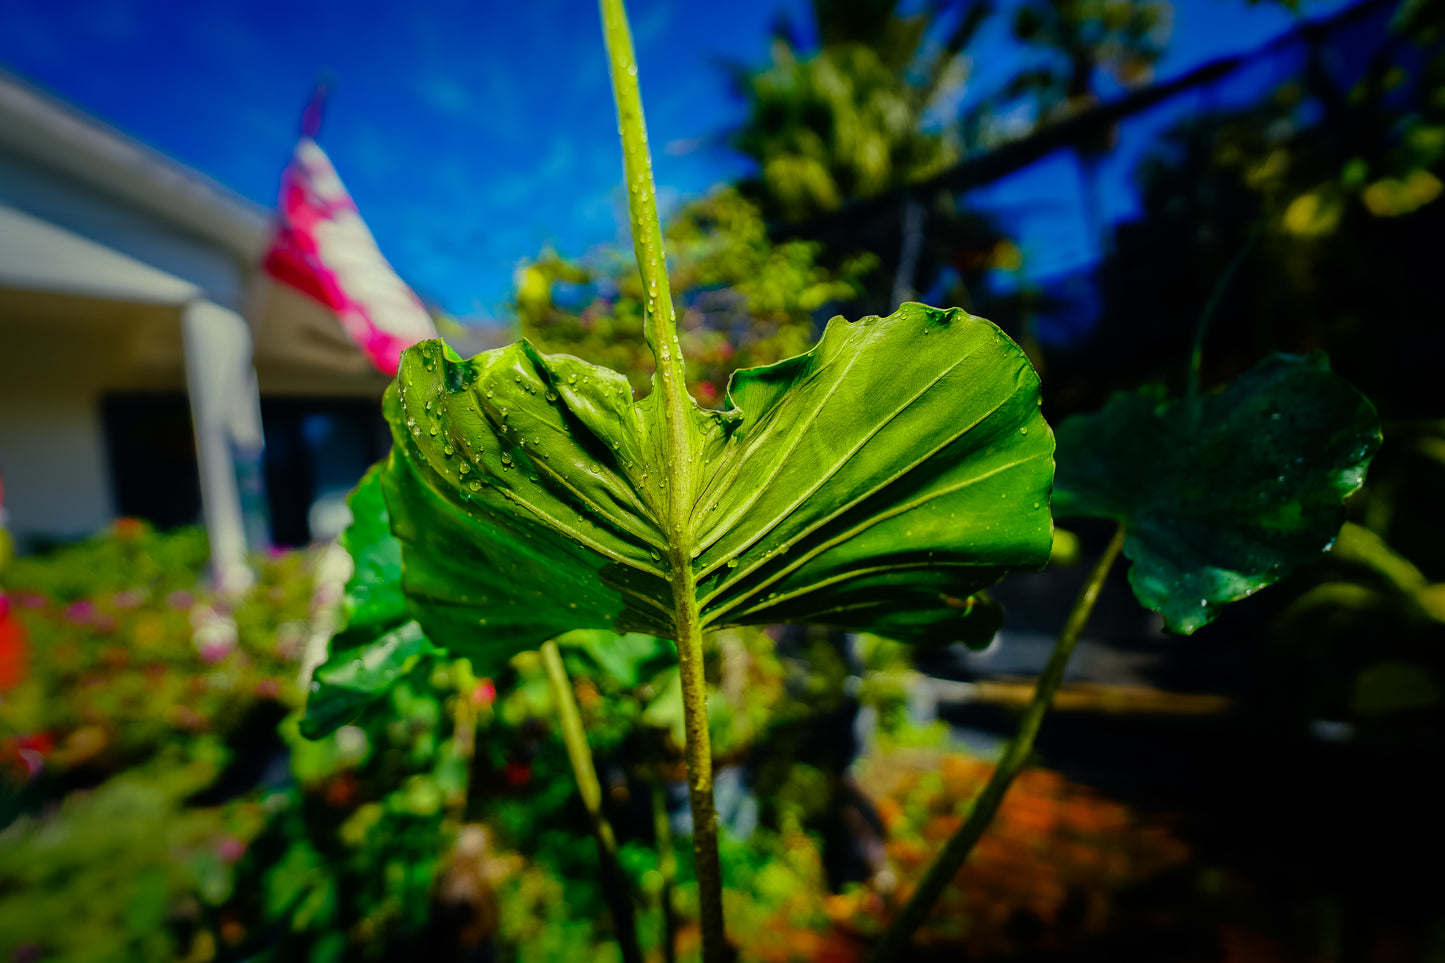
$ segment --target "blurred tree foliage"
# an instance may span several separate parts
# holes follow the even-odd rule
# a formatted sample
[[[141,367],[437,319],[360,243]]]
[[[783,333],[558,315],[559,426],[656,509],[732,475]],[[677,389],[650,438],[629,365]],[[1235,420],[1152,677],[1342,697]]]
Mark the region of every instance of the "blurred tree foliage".
[[[1206,350],[1207,374],[1230,379],[1268,351],[1326,349],[1340,373],[1374,400],[1387,420],[1445,415],[1431,375],[1439,343],[1439,286],[1434,253],[1445,212],[1438,200],[1445,161],[1445,61],[1440,30],[1426,3],[1409,3],[1386,26],[1387,11],[1338,34],[1329,49],[1305,46],[1302,75],[1242,108],[1193,116],[1167,131],[1135,173],[1146,216],[1118,226],[1112,257],[1100,272],[1105,310],[1085,349],[1060,355],[1050,402],[1068,407],[1097,405],[1108,391],[1151,377],[1178,381],[1198,314],[1235,258],[1242,260],[1222,296]],[[1345,56],[1366,66],[1357,83],[1344,87],[1328,58]]]
[[[953,117],[969,71],[966,49],[994,8],[987,2],[929,4],[917,13],[901,13],[898,0],[820,0],[812,5],[817,49],[807,49],[803,28],[783,20],[774,33],[771,63],[761,69],[732,65],[733,83],[749,114],[730,137],[730,145],[757,164],[757,173],[739,183],[739,189],[756,203],[776,233],[823,241],[828,261],[864,250],[878,255],[883,270],[870,276],[854,314],[887,312],[939,284],[948,270],[963,283],[941,300],[969,304],[967,289],[1005,248],[998,226],[964,208],[953,194],[900,195],[898,206],[879,215],[852,217],[845,209],[851,202],[892,192],[941,173],[965,156],[962,130]]]
[[[961,144],[948,127],[938,123],[937,111],[959,92],[968,71],[964,49],[990,11],[986,3],[977,3],[952,12],[953,24],[940,42],[937,20],[945,8],[940,4],[913,15],[900,15],[897,0],[815,0],[813,11],[820,48],[811,52],[803,50],[802,30],[784,20],[774,32],[771,65],[755,72],[737,64],[732,68],[735,88],[747,104],[748,118],[731,136],[732,146],[758,164],[758,174],[741,185],[771,222],[795,222],[835,209],[849,200],[873,195],[936,174],[961,156]]]
[[[692,393],[705,405],[721,404],[728,376],[738,368],[772,363],[806,350],[814,338],[817,315],[831,304],[854,299],[877,259],[865,254],[845,258],[832,270],[818,263],[819,244],[800,240],[773,242],[757,207],[735,190],[725,189],[687,205],[670,222],[665,233],[671,278],[681,312],[678,325]],[[518,270],[514,302],[521,334],[547,351],[571,353],[628,374],[638,395],[650,390],[651,357],[643,338],[644,291],[630,253],[608,248],[585,260],[570,260],[550,251]]]
[[[1048,123],[1098,104],[1098,73],[1105,72],[1121,87],[1135,87],[1153,80],[1153,68],[1167,46],[1172,20],[1172,5],[1164,0],[1028,0],[1014,10],[1012,28],[1015,38],[1046,55],[1044,63],[1020,71],[1004,86],[1001,97],[1005,102],[1022,98],[1031,103],[1036,123]]]
[[[1084,112],[1099,105],[1098,74],[1107,73],[1117,85],[1127,88],[1144,85],[1153,79],[1153,67],[1165,50],[1171,29],[1172,5],[1164,0],[1028,0],[1014,11],[1013,34],[1020,42],[1047,55],[1042,64],[1020,70],[1002,90],[998,104],[985,100],[965,124],[987,127],[990,112],[1005,113],[1008,103],[1022,101],[1030,106],[1035,128]],[[1118,139],[1118,124],[1111,124],[1072,145],[1079,164],[1086,218],[1091,236],[1098,240],[1102,251],[1107,251],[1108,241],[1103,223],[1099,165],[1101,157],[1113,149]]]

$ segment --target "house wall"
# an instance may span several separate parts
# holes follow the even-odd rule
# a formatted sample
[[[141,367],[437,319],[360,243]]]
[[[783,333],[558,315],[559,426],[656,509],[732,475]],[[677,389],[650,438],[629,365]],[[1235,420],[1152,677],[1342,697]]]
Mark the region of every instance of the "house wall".
[[[114,517],[114,502],[99,399],[108,391],[172,391],[184,389],[184,372],[178,351],[179,313],[173,308],[0,289],[0,475],[4,478],[9,527],[23,545],[38,539],[69,539],[92,533]]]
[[[105,448],[96,396],[90,392],[72,392],[58,389],[21,397],[0,393],[0,475],[4,479],[8,526],[23,548],[37,540],[67,540],[91,534],[106,524],[113,515]]]

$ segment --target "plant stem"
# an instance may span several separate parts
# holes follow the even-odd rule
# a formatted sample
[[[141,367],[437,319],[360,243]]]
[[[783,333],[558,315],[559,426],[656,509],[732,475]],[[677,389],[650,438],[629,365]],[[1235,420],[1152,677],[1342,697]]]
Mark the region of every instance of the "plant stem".
[[[1048,662],[1037,683],[1035,694],[1022,716],[1018,732],[1005,751],[984,789],[968,804],[963,822],[927,871],[922,881],[873,949],[869,959],[873,963],[894,959],[909,943],[993,819],[1011,783],[1027,761],[1036,736],[1079,637],[1091,613],[1107,575],[1122,549],[1125,529],[1120,525],[1083,587],[1063,627]]]
[[[685,754],[693,827],[693,845],[696,876],[699,888],[699,911],[703,940],[704,963],[721,963],[728,958],[723,917],[721,875],[718,848],[718,819],[713,796],[712,764],[701,639],[697,626],[695,601],[690,594],[691,620],[685,620],[679,605],[679,638],[677,642],[684,708]]]
[[[611,74],[618,115],[635,255],[647,296],[644,334],[657,362],[657,374],[661,380],[669,406],[687,397],[682,357],[676,337],[675,314],[667,276],[662,231],[656,205],[652,166],[637,79],[637,66],[623,0],[600,0]]]
[[[600,786],[571,683],[567,675],[556,642],[549,640],[539,648],[548,677],[563,737],[580,795],[590,818],[597,843],[603,878],[604,893],[608,902],[617,938],[625,963],[642,963],[643,957],[638,943],[630,887],[619,861],[614,833],[602,810]]]
[[[1186,401],[1191,420],[1197,420],[1204,340],[1211,323],[1232,281],[1261,235],[1263,222],[1257,223],[1216,282],[1204,307],[1195,330],[1186,382]]]
[[[704,963],[722,963],[727,952],[723,921],[721,876],[717,846],[717,817],[713,799],[712,769],[700,622],[692,557],[693,536],[692,509],[695,496],[692,414],[696,406],[687,392],[684,363],[676,332],[675,315],[669,286],[633,45],[622,0],[599,0],[618,115],[635,252],[647,298],[644,331],[656,361],[655,392],[659,394],[667,433],[658,457],[666,489],[661,514],[668,543],[667,559],[674,602],[675,633],[684,703],[685,755],[694,828],[693,839],[699,894]]]

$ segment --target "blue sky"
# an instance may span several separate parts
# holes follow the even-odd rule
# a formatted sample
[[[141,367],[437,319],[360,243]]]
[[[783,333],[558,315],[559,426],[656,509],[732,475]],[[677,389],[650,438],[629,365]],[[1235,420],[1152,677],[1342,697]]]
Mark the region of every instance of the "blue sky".
[[[501,312],[516,263],[551,242],[572,255],[619,236],[620,156],[595,4],[587,0],[467,3],[453,0],[413,4],[215,0],[5,0],[0,62],[60,96],[262,204],[271,205],[312,83],[325,70],[337,83],[321,138],[387,256],[419,291],[461,317],[486,318]],[[741,116],[741,105],[729,97],[720,61],[764,62],[768,26],[781,10],[806,20],[803,0],[738,0],[720,5],[635,0],[630,6],[659,184],[665,204],[746,172],[745,162],[718,145],[719,134]],[[1181,0],[1176,4],[1173,43],[1158,73],[1166,78],[1213,57],[1247,49],[1291,27],[1291,16],[1277,3],[1236,0]],[[989,195],[1002,208],[1027,199],[1036,213],[1025,245],[1043,272],[1060,269],[1089,257],[1088,244],[1068,208],[1077,201],[1073,173],[1041,166],[1031,176]],[[981,91],[1002,82],[1020,63],[1020,51],[1006,37],[1006,18],[996,16],[977,46],[972,84]],[[1106,190],[1105,205],[1112,214],[1128,214],[1132,195],[1122,174]],[[1331,0],[1309,7],[1314,15],[1341,5]]]

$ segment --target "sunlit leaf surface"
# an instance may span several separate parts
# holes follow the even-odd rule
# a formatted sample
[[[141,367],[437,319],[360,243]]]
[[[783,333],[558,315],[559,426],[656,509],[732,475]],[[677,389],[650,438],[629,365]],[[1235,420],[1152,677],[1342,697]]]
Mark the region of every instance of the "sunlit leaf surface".
[[[1116,519],[1126,525],[1125,555],[1134,562],[1129,577],[1138,601],[1162,615],[1170,630],[1188,635],[1214,618],[1221,606],[1268,586],[1329,549],[1344,522],[1343,499],[1359,488],[1380,441],[1379,420],[1370,401],[1330,370],[1325,357],[1276,355],[1262,362],[1223,392],[1200,397],[1198,412],[1153,390],[1116,394],[1100,412],[1069,418],[1058,429],[1058,475],[1053,508],[1058,517],[1089,516]]]
[[[385,405],[397,443],[381,474],[393,531],[402,543],[404,588],[427,635],[485,667],[572,628],[602,628],[675,638],[672,557],[689,560],[704,630],[731,625],[794,622],[857,628],[909,641],[987,641],[994,620],[974,617],[971,595],[1010,570],[1043,566],[1049,555],[1053,438],[1040,413],[1038,379],[1021,350],[992,324],[959,311],[909,304],[887,318],[833,319],[815,349],[775,365],[738,372],[730,384],[726,412],[690,408],[686,427],[696,459],[689,545],[663,522],[669,476],[661,468],[667,435],[661,392],[636,401],[624,376],[568,356],[545,356],[525,341],[463,361],[438,341],[409,349]]]

